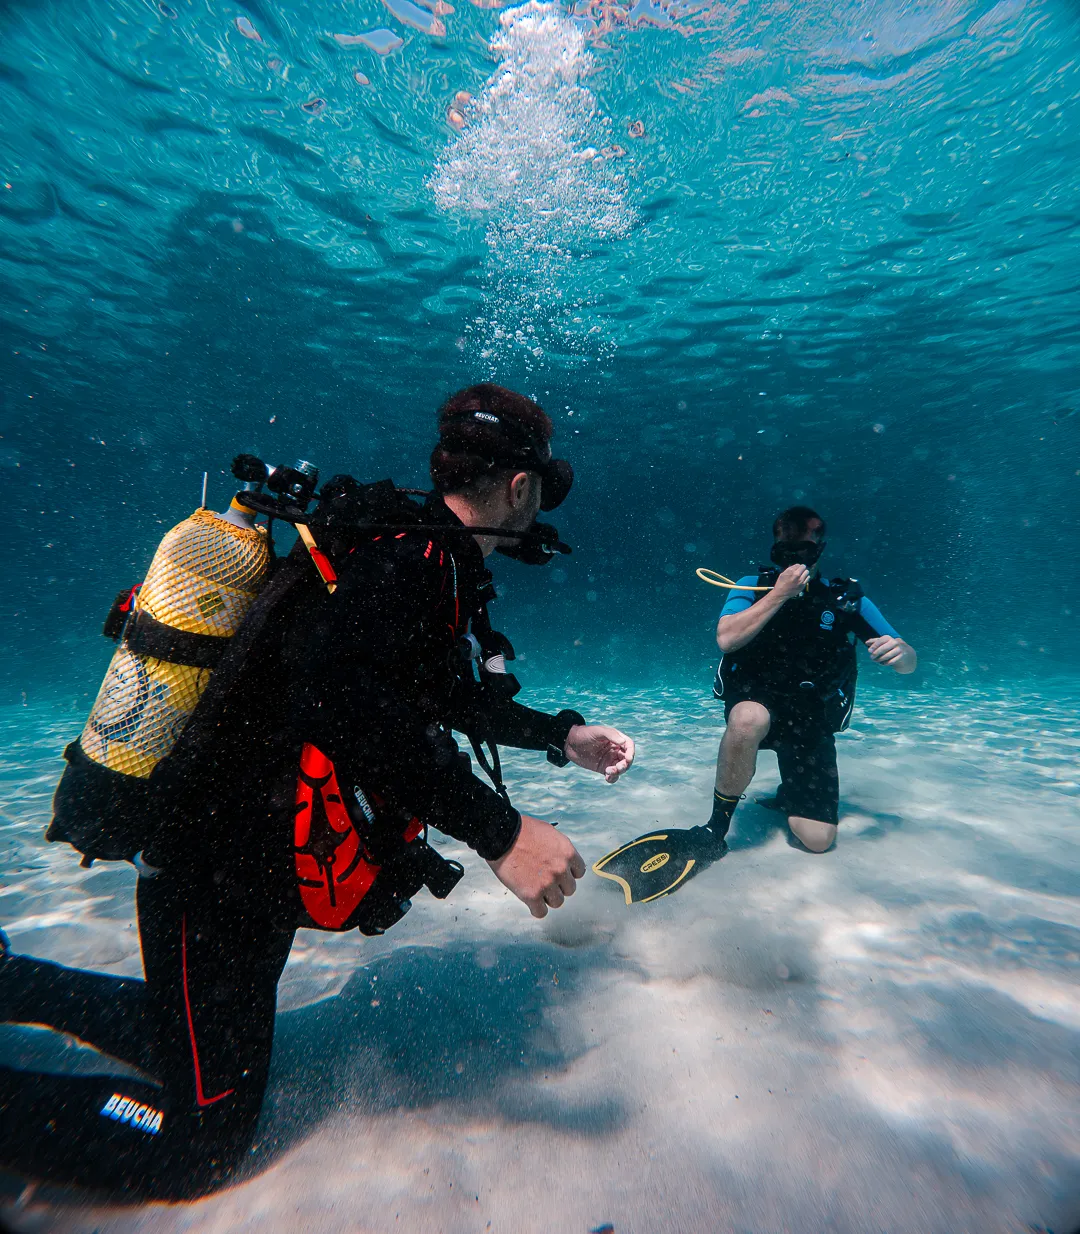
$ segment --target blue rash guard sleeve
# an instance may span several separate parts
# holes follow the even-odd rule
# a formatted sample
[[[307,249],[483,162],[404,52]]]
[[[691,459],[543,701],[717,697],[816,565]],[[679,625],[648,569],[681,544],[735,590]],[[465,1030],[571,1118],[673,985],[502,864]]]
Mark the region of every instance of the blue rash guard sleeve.
[[[901,637],[898,633],[885,619],[875,604],[868,597],[862,596],[859,602],[859,614],[874,631],[875,636],[886,635],[897,638]]]
[[[736,590],[729,591],[728,598],[721,611],[720,617],[728,616],[743,611],[752,606],[758,593],[751,590]],[[736,581],[742,586],[748,588],[756,587],[758,580],[758,576],[742,576]]]

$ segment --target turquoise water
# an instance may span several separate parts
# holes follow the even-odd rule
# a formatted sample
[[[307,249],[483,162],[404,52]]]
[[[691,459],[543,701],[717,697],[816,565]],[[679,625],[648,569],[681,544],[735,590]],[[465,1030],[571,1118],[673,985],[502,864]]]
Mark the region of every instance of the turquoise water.
[[[615,790],[513,755],[518,804],[561,822],[589,860],[657,820],[692,826],[705,813],[720,718],[708,695],[719,594],[693,577],[700,564],[737,576],[766,554],[774,512],[805,500],[830,520],[828,568],[855,576],[921,655],[914,679],[865,672],[854,730],[841,741],[841,843],[820,861],[790,848],[766,811],[741,806],[731,858],[651,913],[631,914],[590,878],[573,903],[538,926],[473,865],[453,902],[424,902],[384,940],[302,934],[286,971],[272,1093],[249,1182],[196,1206],[119,1211],[26,1195],[6,1219],[28,1230],[340,1230],[671,1231],[1068,1231],[1080,1221],[1077,944],[1078,579],[1073,563],[1079,508],[1080,20],[1073,5],[1050,0],[646,1],[502,7],[455,0],[259,3],[12,0],[0,7],[0,465],[7,510],[0,666],[0,906],[16,949],[109,972],[139,972],[128,867],[79,868],[70,851],[41,842],[61,747],[78,732],[109,656],[99,622],[118,588],[140,579],[159,536],[197,505],[205,471],[212,506],[228,500],[227,463],[238,451],[422,484],[437,403],[468,382],[492,378],[534,395],[550,412],[579,482],[556,521],[576,552],[541,572],[501,561],[496,619],[517,643],[527,695],[621,723],[640,743],[638,766]],[[66,1069],[114,1065],[36,1030],[4,1030],[0,1052]],[[438,1050],[415,1045],[434,1015],[444,1027]],[[776,781],[765,755],[752,796]]]

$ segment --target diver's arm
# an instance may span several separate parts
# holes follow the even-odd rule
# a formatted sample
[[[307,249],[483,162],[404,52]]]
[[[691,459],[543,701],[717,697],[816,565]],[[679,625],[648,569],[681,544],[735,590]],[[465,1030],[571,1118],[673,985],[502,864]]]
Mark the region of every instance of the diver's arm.
[[[772,589],[748,608],[736,613],[729,614],[720,618],[717,629],[717,644],[724,655],[737,650],[749,644],[787,601],[798,595],[809,580],[809,571],[805,565],[793,565],[782,571]]]
[[[914,672],[917,666],[917,656],[913,648],[899,636],[896,630],[888,623],[875,604],[865,595],[860,598],[855,627],[856,634],[863,639],[873,661],[893,669],[901,675],[907,675]]]
[[[337,591],[325,601],[325,620],[311,640],[321,651],[318,678],[321,684],[314,720],[329,757],[363,776],[362,784],[389,803],[462,842],[489,860],[499,860],[512,848],[520,833],[520,815],[508,802],[477,778],[450,735],[429,717],[399,667],[414,661],[426,618],[436,608],[443,580],[439,566],[404,544],[380,553],[373,549],[355,554],[340,575]]]
[[[635,756],[635,742],[616,728],[602,725],[588,725],[580,714],[571,710],[564,710],[553,716],[526,707],[512,700],[485,704],[482,690],[476,690],[465,705],[459,705],[453,721],[453,728],[502,745],[531,750],[547,750],[551,761],[564,766],[566,761],[604,776],[608,783],[614,783],[632,766]]]
[[[571,727],[585,724],[584,718],[573,710],[564,710],[553,716],[527,707],[511,699],[488,700],[484,696],[484,691],[475,685],[470,694],[460,696],[452,718],[452,724],[455,729],[501,745],[528,750],[543,751],[553,747],[563,751]]]

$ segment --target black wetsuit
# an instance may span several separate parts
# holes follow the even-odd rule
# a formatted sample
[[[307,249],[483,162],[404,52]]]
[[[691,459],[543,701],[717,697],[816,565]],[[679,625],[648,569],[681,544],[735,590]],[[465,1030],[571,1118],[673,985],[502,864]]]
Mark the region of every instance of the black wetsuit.
[[[771,726],[760,747],[776,751],[781,779],[776,805],[787,813],[835,824],[838,818],[839,784],[834,734],[847,727],[854,703],[857,670],[854,640],[866,641],[883,633],[895,634],[872,603],[846,580],[824,580],[815,576],[802,595],[786,602],[747,645],[724,656],[717,671],[714,694],[725,702],[725,718],[737,703],[748,700],[762,703],[770,712]],[[721,615],[742,611],[758,600],[760,593],[734,589]],[[756,578],[749,576],[738,581],[745,586],[772,585],[778,572],[769,571]]]
[[[394,819],[415,816],[494,860],[515,841],[521,818],[506,798],[477,778],[449,729],[523,748],[561,750],[577,713],[549,715],[523,708],[463,664],[459,644],[470,629],[487,629],[485,602],[493,596],[481,555],[472,536],[423,532],[361,544],[339,566],[339,585],[333,597],[307,583],[268,623],[243,673],[216,704],[212,742],[196,748],[160,806],[168,822],[145,848],[145,859],[161,872],[138,880],[137,905],[145,981],[89,973],[10,954],[0,960],[0,1020],[52,1025],[144,1070],[147,1079],[43,1075],[0,1067],[0,1166],[25,1175],[149,1196],[184,1197],[207,1191],[234,1172],[250,1148],[266,1085],[273,1035],[276,989],[296,928],[326,906],[325,886],[306,902],[297,887],[301,860],[294,848],[298,761],[313,744],[334,762],[340,783],[356,787]],[[425,508],[424,520],[460,526],[441,501]]]

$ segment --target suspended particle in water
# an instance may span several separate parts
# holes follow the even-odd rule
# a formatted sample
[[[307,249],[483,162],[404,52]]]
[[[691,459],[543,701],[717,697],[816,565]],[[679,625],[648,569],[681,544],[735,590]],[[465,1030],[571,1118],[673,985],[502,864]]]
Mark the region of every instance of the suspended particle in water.
[[[464,128],[466,123],[465,116],[456,108],[452,106],[447,109],[447,121],[455,130],[460,131]]]
[[[242,36],[250,40],[262,43],[263,41],[262,37],[253,24],[247,17],[241,16],[235,19],[235,26]]]
[[[356,82],[363,86],[370,85],[370,79],[361,71],[357,70],[353,75]]]
[[[283,61],[276,57],[272,57],[266,62],[269,69],[276,72],[282,69],[283,65]]]
[[[631,138],[642,138],[645,134],[645,127],[643,121],[639,120],[632,121],[628,128],[628,133]]]
[[[175,20],[179,17],[177,11],[169,5],[163,2],[163,0],[159,0],[158,7],[162,15],[171,20]]]
[[[872,427],[872,431],[876,434],[882,434],[885,430],[884,424],[880,423],[875,423]]]
[[[235,217],[231,222],[231,226],[234,233],[239,234],[245,230],[243,221]]]
[[[328,105],[326,100],[321,97],[315,97],[301,104],[301,109],[310,115],[317,117],[322,115],[325,111]]]

